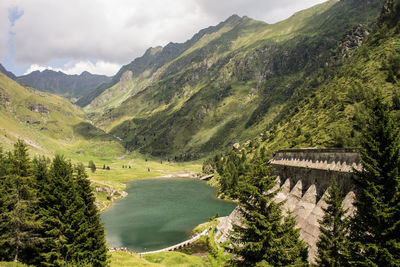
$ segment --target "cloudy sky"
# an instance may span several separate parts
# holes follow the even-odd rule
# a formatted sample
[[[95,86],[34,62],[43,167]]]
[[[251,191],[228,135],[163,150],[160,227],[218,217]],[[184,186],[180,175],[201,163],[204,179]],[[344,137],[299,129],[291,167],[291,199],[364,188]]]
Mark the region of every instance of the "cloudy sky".
[[[12,0],[0,0],[0,62],[9,70],[20,76],[35,70],[51,69],[64,71],[69,74],[79,74],[85,70],[93,73],[111,75],[115,74],[121,66],[142,55],[147,48],[152,46],[165,45],[169,42],[184,42],[201,29],[219,23],[233,14],[244,15],[273,24],[290,16],[295,12],[325,1],[324,0],[170,0]]]

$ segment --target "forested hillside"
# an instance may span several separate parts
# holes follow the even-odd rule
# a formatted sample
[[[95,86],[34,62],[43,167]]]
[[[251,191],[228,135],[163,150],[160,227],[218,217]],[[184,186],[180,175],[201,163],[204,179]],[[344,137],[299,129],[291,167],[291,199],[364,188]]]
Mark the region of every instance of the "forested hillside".
[[[178,160],[187,160],[202,157],[219,150],[223,150],[238,142],[242,142],[257,136],[279,120],[306,95],[320,85],[322,79],[326,78],[332,67],[340,63],[357,47],[361,45],[365,36],[371,31],[370,26],[378,18],[383,2],[378,0],[370,1],[344,0],[346,1],[330,1],[298,13],[284,21],[271,25],[245,17],[233,16],[221,24],[201,31],[190,40],[183,44],[170,44],[163,48],[159,47],[148,50],[144,56],[123,67],[115,78],[120,80],[96,98],[86,107],[96,125],[123,139],[128,149],[160,156],[172,157]],[[325,146],[332,145],[330,140],[321,140],[318,145]]]

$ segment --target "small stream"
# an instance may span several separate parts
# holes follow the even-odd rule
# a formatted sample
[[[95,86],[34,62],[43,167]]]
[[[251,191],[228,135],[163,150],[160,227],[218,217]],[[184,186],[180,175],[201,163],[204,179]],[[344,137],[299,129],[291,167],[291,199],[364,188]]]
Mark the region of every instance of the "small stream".
[[[143,252],[161,249],[181,242],[190,238],[191,230],[197,225],[207,221],[217,213],[221,216],[228,216],[236,206],[234,203],[220,200],[215,197],[215,188],[210,187],[204,182],[196,179],[180,178],[169,178],[167,179],[144,179],[134,181],[128,184],[128,196],[125,198],[116,202],[110,209],[103,213],[101,217],[105,227],[107,242],[110,247],[126,247],[136,252]]]

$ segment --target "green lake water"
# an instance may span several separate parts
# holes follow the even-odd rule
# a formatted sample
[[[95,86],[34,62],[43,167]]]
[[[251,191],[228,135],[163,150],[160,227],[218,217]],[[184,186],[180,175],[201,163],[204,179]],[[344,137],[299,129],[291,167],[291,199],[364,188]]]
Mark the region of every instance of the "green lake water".
[[[107,242],[110,247],[126,247],[136,252],[150,251],[164,248],[181,242],[190,238],[191,230],[197,225],[207,221],[217,213],[221,216],[225,216],[230,214],[236,205],[230,202],[220,200],[215,197],[215,189],[207,185],[202,181],[193,179],[173,178],[166,179],[149,179],[137,180],[128,184],[128,196],[125,198],[116,202],[109,210],[103,213],[101,217],[105,227]]]

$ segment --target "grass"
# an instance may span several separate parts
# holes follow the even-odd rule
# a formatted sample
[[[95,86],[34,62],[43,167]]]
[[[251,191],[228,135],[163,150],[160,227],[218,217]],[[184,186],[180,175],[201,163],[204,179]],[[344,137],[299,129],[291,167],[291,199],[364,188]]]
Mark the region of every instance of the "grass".
[[[180,252],[159,252],[161,253],[148,254],[143,256],[146,260],[153,263],[157,263],[166,266],[179,266],[183,267],[187,266],[187,267],[191,266],[195,267],[196,266],[205,266],[203,261],[200,257],[188,255]]]
[[[22,263],[16,262],[18,263],[12,262],[0,262],[0,267],[27,267],[28,265]]]
[[[110,266],[113,267],[137,266],[147,266],[151,267],[162,266],[161,264],[156,264],[148,261],[140,257],[139,255],[135,254],[131,255],[127,253],[123,252],[112,252],[111,255],[111,259]]]
[[[164,252],[144,255],[140,256],[137,254],[131,254],[123,252],[111,252],[111,267],[128,266],[151,266],[149,267],[157,266],[180,267],[197,267],[206,266],[202,259],[196,256],[192,256],[179,252]]]

